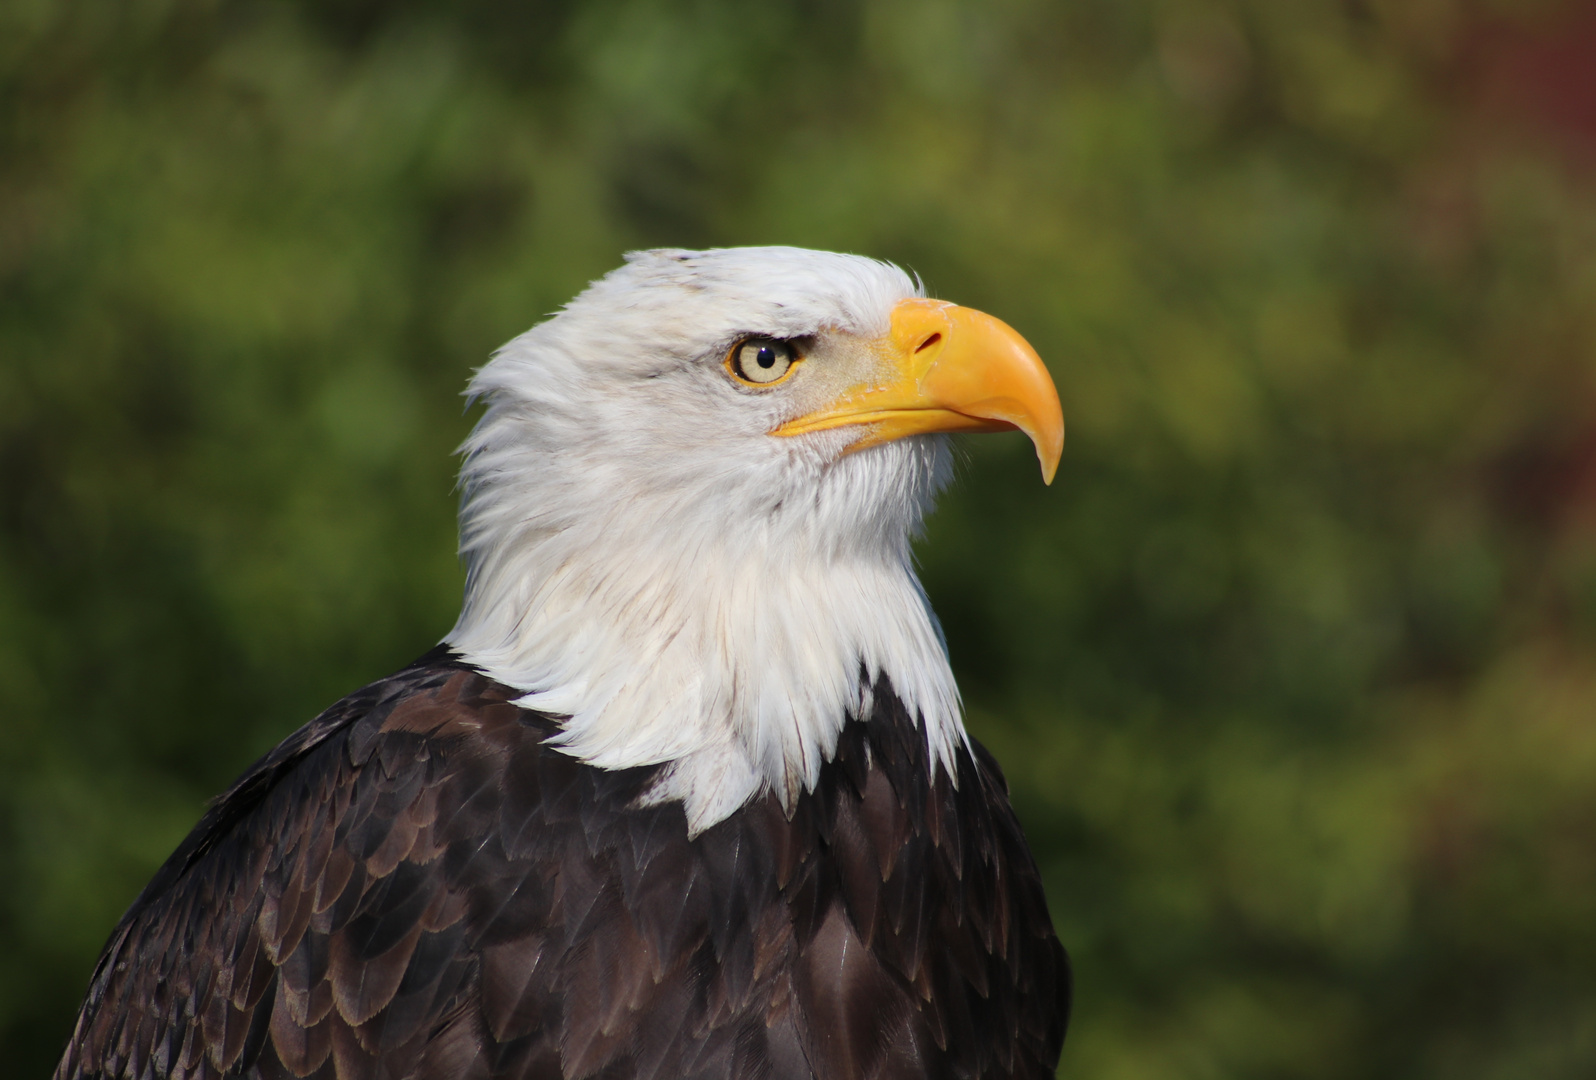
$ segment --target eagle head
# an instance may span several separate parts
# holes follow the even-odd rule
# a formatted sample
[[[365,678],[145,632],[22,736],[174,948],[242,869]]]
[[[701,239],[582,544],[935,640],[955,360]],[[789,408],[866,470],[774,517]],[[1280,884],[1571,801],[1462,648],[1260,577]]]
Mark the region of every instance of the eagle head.
[[[1063,423],[1057,394],[1041,360],[1017,333],[991,316],[930,299],[900,268],[858,256],[771,247],[637,252],[555,315],[504,346],[474,377],[468,392],[487,406],[463,449],[461,547],[468,571],[463,613],[445,640],[468,661],[524,694],[521,705],[562,717],[560,749],[600,768],[661,765],[647,800],[680,800],[696,834],[768,788],[787,804],[816,777],[845,723],[867,713],[877,687],[889,686],[925,731],[933,769],[964,739],[958,696],[939,627],[913,570],[910,542],[949,474],[948,432],[1022,429],[1032,439],[1049,482],[1062,449]]]

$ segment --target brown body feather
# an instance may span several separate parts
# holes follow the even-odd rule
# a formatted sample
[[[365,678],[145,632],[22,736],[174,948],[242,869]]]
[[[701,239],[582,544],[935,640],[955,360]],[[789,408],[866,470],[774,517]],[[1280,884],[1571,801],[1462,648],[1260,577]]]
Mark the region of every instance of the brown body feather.
[[[336,704],[262,760],[219,800],[125,915],[104,952],[56,1079],[173,1077],[468,1078],[714,1078],[734,1080],[1051,1076],[1063,1038],[1070,989],[1066,960],[1051,927],[1038,877],[994,762],[960,752],[957,782],[927,769],[924,737],[883,683],[871,715],[845,727],[836,755],[788,816],[774,797],[763,797],[691,840],[679,805],[638,806],[655,769],[596,770],[546,746],[556,722],[510,703],[515,693],[438,652]]]

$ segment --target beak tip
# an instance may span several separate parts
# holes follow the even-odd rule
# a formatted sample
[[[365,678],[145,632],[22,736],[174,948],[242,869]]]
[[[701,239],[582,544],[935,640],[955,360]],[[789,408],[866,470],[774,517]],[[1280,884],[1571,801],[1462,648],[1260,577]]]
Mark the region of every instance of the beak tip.
[[[1045,485],[1051,486],[1056,476],[1061,459],[1065,435],[1062,414],[1061,410],[1054,412],[1050,423],[1039,425],[1036,430],[1027,429],[1027,433],[1031,438],[1034,445]]]
[[[1056,476],[1061,455],[1058,451],[1050,455],[1039,449],[1038,457],[1044,485],[1051,486]]]

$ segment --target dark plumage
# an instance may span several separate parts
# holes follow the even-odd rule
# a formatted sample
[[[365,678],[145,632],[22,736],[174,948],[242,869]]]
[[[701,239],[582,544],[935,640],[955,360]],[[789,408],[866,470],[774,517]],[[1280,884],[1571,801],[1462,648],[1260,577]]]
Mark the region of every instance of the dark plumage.
[[[844,727],[836,754],[788,814],[767,794],[690,840],[681,804],[636,806],[656,767],[597,770],[545,745],[557,723],[511,703],[517,695],[440,650],[341,701],[263,758],[218,801],[123,917],[104,952],[57,1078],[124,1077],[707,1078],[1050,1077],[1063,1039],[1070,990],[1068,968],[997,766],[983,751],[958,753],[958,779],[928,769],[925,740],[885,681],[876,685],[872,712]]]

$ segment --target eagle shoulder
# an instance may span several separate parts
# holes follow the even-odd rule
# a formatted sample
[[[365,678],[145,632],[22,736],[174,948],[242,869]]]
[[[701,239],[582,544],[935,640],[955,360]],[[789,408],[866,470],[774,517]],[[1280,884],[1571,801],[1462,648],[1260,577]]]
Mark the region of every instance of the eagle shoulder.
[[[442,649],[340,701],[262,758],[214,803],[123,916],[103,951],[57,1077],[180,1076],[261,1073],[305,1076],[336,1057],[340,1076],[361,1056],[374,1057],[403,1027],[388,1021],[435,1012],[470,976],[461,945],[466,911],[461,898],[442,886],[444,778],[449,769],[469,771],[467,761],[451,752],[510,722],[517,711],[486,679],[453,662]]]

